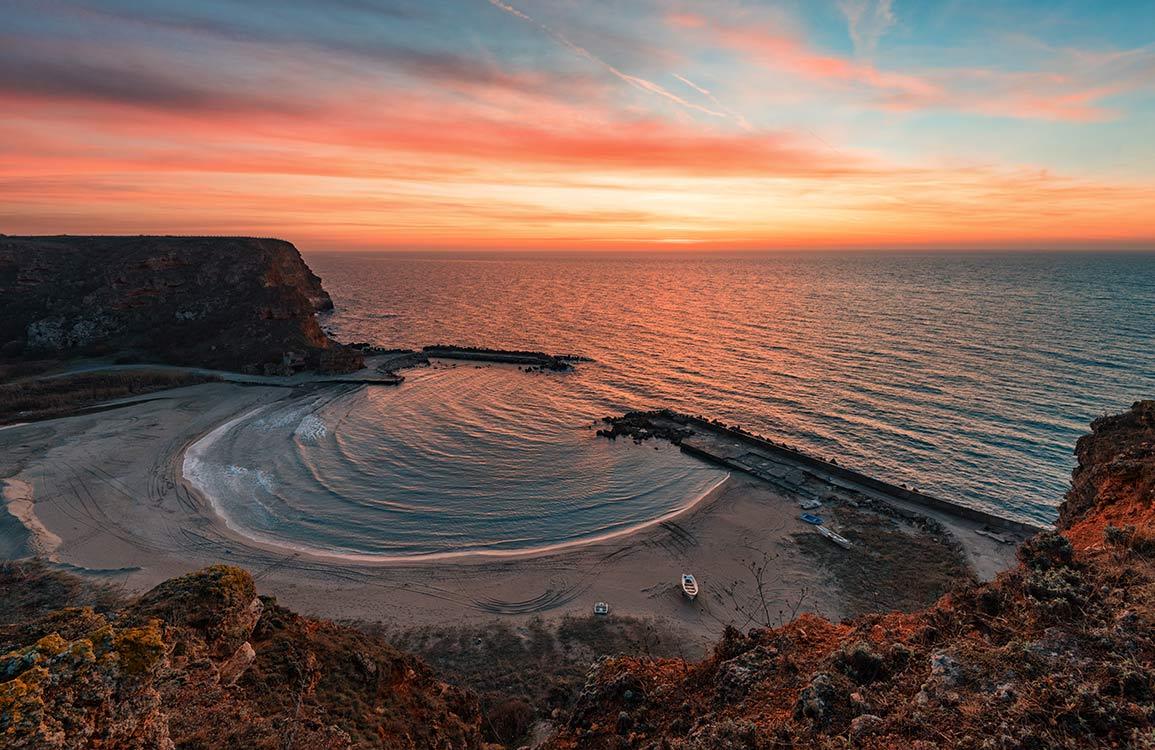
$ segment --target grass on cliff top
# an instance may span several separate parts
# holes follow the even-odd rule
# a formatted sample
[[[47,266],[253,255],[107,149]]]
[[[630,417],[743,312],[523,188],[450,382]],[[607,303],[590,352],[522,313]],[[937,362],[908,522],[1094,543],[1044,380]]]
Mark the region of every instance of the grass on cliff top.
[[[77,373],[73,375],[20,381],[0,384],[0,424],[42,420],[71,415],[112,400],[174,388],[213,381],[217,378],[203,375],[142,369],[130,371]]]
[[[120,591],[114,587],[53,569],[38,560],[10,561],[0,563],[0,653],[35,637],[46,634],[38,632],[31,635],[25,631],[29,628],[36,629],[41,619],[66,608],[91,607],[95,612],[106,613],[120,608],[127,601]]]

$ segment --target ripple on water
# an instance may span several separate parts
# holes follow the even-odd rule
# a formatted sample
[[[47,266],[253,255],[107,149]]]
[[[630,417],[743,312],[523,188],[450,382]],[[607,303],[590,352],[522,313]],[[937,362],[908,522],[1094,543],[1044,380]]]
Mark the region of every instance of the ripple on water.
[[[532,375],[509,367],[461,367],[412,370],[403,386],[317,394],[275,404],[250,418],[237,420],[191,449],[185,471],[233,529],[262,541],[317,553],[373,558],[515,553],[579,543],[629,531],[683,510],[721,481],[725,473],[686,456],[671,446],[598,439],[588,425],[603,412],[590,401],[583,375]]]

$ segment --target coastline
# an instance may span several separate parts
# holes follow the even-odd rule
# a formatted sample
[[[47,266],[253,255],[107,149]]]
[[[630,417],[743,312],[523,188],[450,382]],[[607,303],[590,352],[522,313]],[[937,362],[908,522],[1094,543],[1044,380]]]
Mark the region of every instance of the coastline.
[[[9,478],[0,481],[0,490],[7,513],[21,525],[27,534],[24,544],[31,552],[33,556],[52,562],[58,562],[57,551],[62,542],[61,538],[46,528],[37,515],[33,495],[33,487],[28,483],[20,480]]]
[[[245,540],[248,545],[261,548],[271,553],[299,555],[320,562],[373,566],[378,565],[409,565],[441,561],[480,562],[543,556],[569,551],[588,545],[609,543],[676,519],[690,513],[717,493],[731,477],[731,471],[704,491],[698,492],[673,509],[642,522],[601,534],[544,545],[517,549],[473,550],[403,555],[382,555],[367,553],[339,553],[267,537],[258,531],[246,528],[228,513],[224,505],[207,485],[207,480],[201,476],[205,453],[233,427],[252,419],[269,408],[267,404],[249,410],[218,425],[205,434],[191,442],[171,460],[180,465],[180,480],[191,493],[202,500],[216,517],[232,532]]]
[[[809,530],[798,519],[797,502],[753,477],[734,473],[674,512],[601,539],[582,540],[553,549],[478,554],[468,553],[383,560],[324,555],[262,543],[233,528],[186,476],[186,462],[200,443],[293,394],[282,385],[220,382],[180,388],[94,415],[86,414],[11,428],[0,434],[0,449],[19,442],[24,448],[18,467],[0,467],[14,481],[27,483],[37,495],[25,499],[39,517],[45,531],[59,538],[53,561],[114,580],[136,592],[175,575],[221,561],[249,568],[263,589],[300,612],[329,618],[374,621],[401,628],[414,626],[588,614],[594,601],[609,601],[615,614],[662,618],[709,642],[727,624],[743,625],[741,583],[749,577],[751,560],[773,560],[775,576],[770,596],[783,611],[800,608],[837,618],[854,613],[836,579],[795,541]],[[677,588],[678,575],[693,570],[705,586],[705,595],[690,603]]]

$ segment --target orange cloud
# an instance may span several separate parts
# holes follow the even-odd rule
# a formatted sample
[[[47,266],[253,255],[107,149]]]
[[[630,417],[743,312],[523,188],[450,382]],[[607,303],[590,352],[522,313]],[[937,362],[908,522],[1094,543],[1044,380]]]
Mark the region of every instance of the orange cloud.
[[[313,248],[434,247],[659,247],[675,243],[711,248],[1006,246],[1082,242],[1122,245],[1155,239],[1155,219],[1144,209],[1155,203],[1155,187],[1063,178],[1045,172],[945,165],[922,169],[862,159],[851,167],[803,161],[760,171],[741,163],[744,158],[773,159],[746,133],[694,141],[695,152],[676,161],[677,142],[631,152],[629,144],[664,136],[691,140],[692,134],[647,125],[615,133],[554,133],[528,144],[525,133],[499,134],[497,125],[486,126],[467,144],[399,137],[394,130],[357,140],[335,130],[324,145],[322,127],[290,132],[263,122],[245,144],[229,141],[226,123],[200,123],[191,142],[155,141],[138,149],[130,133],[118,147],[113,126],[93,121],[100,146],[86,147],[64,134],[21,135],[6,124],[0,139],[21,144],[0,159],[0,227],[9,232],[105,232],[250,233],[284,235]],[[508,158],[506,147],[490,149],[492,139],[526,148],[518,159]],[[699,162],[716,158],[720,162],[707,170]],[[153,131],[157,122],[136,124]],[[585,138],[585,148],[569,154]]]
[[[736,118],[694,118],[695,110],[669,106],[660,114],[623,104],[606,91],[627,89],[617,77],[528,72],[459,74],[453,63],[440,61],[434,86],[355,76],[295,92],[287,106],[257,98],[231,106],[244,93],[218,92],[206,83],[166,92],[147,71],[103,89],[92,84],[106,68],[75,72],[45,66],[38,74],[42,87],[4,77],[6,115],[0,126],[0,232],[214,233],[284,235],[307,247],[360,248],[394,246],[797,248],[801,247],[994,246],[1070,243],[1128,245],[1155,240],[1155,186],[990,166],[900,163],[847,147],[829,148],[803,132],[743,130]],[[798,39],[753,28],[717,28],[694,16],[670,22],[778,71],[815,83],[866,94],[874,106],[915,109],[945,107],[1063,119],[1095,118],[1110,88],[1081,89],[1081,77],[1046,73],[1005,74],[979,69],[895,74],[855,60],[819,53]],[[685,96],[713,97],[712,90],[681,76]],[[645,103],[669,104],[667,97],[636,96]]]
[[[937,68],[908,73],[882,70],[870,62],[817,51],[803,38],[784,30],[772,31],[759,24],[735,25],[715,22],[696,14],[675,14],[667,17],[667,23],[676,28],[705,34],[712,45],[739,54],[763,67],[827,86],[853,89],[879,108],[895,111],[945,110],[967,112],[989,116],[1079,122],[1098,122],[1113,119],[1118,113],[1100,103],[1106,98],[1151,83],[1139,74],[1155,65],[1155,55],[1149,50],[1133,50],[1128,53],[1093,54],[1072,50],[1056,51],[1059,65],[1073,68],[1071,73],[1044,71],[1007,71],[985,68]]]
[[[859,62],[842,57],[817,53],[801,40],[750,28],[729,27],[716,29],[714,39],[723,46],[743,53],[763,65],[797,74],[807,79],[849,84],[859,84],[874,88],[923,97],[937,96],[940,90],[932,83],[917,76],[881,71],[868,63]]]
[[[588,172],[641,172],[704,176],[773,175],[833,176],[867,168],[863,158],[811,146],[809,142],[787,133],[750,132],[707,127],[691,122],[637,116],[626,120],[608,110],[574,107],[538,97],[503,98],[495,108],[488,102],[438,102],[397,91],[350,95],[351,107],[312,112],[308,118],[272,112],[238,116],[229,112],[177,113],[92,104],[82,109],[29,97],[11,98],[9,104],[26,112],[38,109],[42,116],[0,125],[9,154],[2,169],[10,172],[23,163],[31,172],[63,159],[75,170],[119,168],[151,171],[163,166],[199,171],[237,171],[385,176],[401,158],[428,160],[432,156],[462,165],[484,162]],[[49,115],[58,123],[55,136],[46,131],[42,121]],[[94,147],[84,133],[103,133],[103,141]]]

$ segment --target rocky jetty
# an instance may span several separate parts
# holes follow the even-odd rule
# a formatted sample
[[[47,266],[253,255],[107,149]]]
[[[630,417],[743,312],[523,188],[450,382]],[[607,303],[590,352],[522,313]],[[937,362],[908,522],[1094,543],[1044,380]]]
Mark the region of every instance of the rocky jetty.
[[[314,315],[332,308],[332,301],[292,243],[274,239],[214,237],[0,237],[0,363],[24,359],[87,356],[115,357],[125,361],[153,361],[268,374],[285,374],[301,368],[345,373],[362,367],[364,355],[327,337]]]
[[[1019,565],[986,584],[961,585],[927,610],[866,616],[836,624],[808,614],[780,628],[726,632],[711,658],[693,665],[680,660],[621,658],[601,662],[591,673],[564,729],[545,746],[554,750],[577,748],[640,748],[646,750],[721,750],[785,748],[1072,748],[1155,748],[1155,401],[1145,401],[1122,415],[1098,419],[1077,447],[1078,462],[1056,531],[1039,533],[1019,549]]]
[[[605,417],[601,420],[609,427],[597,429],[596,435],[614,440],[620,437],[628,437],[639,443],[655,438],[666,440],[676,445],[680,445],[682,440],[692,435],[694,431],[688,424],[685,416],[668,409],[651,411],[633,411],[620,416]]]
[[[433,358],[491,362],[522,365],[537,369],[562,372],[572,370],[574,362],[591,361],[587,358],[576,355],[553,355],[539,351],[511,350],[440,344],[424,346],[421,353]]]

